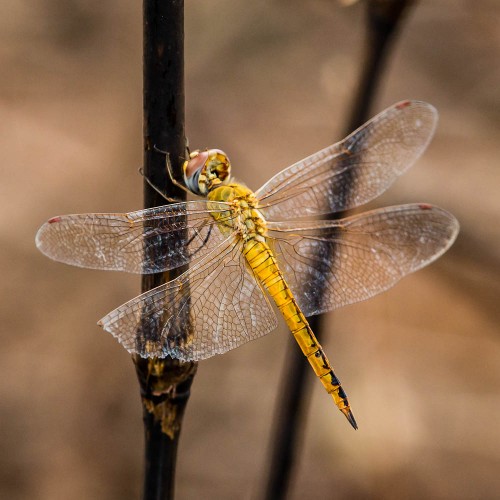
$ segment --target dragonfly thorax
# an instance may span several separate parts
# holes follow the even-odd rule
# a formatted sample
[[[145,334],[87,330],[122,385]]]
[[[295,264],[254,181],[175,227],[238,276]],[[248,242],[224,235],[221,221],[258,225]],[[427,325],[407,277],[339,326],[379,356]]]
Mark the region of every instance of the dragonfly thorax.
[[[251,190],[242,184],[233,182],[226,184],[217,186],[208,193],[208,200],[228,203],[231,208],[228,212],[213,213],[212,215],[219,223],[219,228],[224,232],[225,228],[228,232],[235,232],[242,240],[246,241],[253,239],[264,241],[267,231],[265,220],[258,208],[258,202],[256,196]]]
[[[185,185],[196,195],[205,196],[213,189],[222,184],[230,178],[230,171],[231,167],[229,159],[225,153],[218,149],[211,149],[202,151],[197,150],[190,153],[190,158],[184,162],[183,168]]]

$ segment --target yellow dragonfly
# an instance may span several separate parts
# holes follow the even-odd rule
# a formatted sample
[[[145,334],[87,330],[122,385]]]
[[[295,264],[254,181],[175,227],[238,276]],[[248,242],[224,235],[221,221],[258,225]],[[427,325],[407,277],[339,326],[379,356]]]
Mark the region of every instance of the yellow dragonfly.
[[[449,248],[457,236],[459,225],[454,216],[440,208],[423,203],[402,205],[373,210],[337,220],[319,220],[318,216],[357,207],[380,195],[417,160],[431,139],[436,125],[437,112],[430,104],[417,101],[404,101],[390,107],[342,140],[281,171],[255,192],[231,178],[229,158],[219,149],[192,152],[184,164],[184,189],[204,199],[170,204],[129,213],[64,215],[52,218],[39,229],[36,238],[37,247],[51,259],[82,267],[138,273],[157,273],[189,264],[188,270],[176,278],[125,303],[100,320],[99,325],[116,337],[129,352],[145,357],[172,357],[184,361],[200,360],[234,349],[275,329],[277,320],[269,299],[275,304],[308,361],[337,406],[356,430],[357,425],[342,387],[306,318],[348,304],[363,300],[389,288],[404,276],[434,261]]]

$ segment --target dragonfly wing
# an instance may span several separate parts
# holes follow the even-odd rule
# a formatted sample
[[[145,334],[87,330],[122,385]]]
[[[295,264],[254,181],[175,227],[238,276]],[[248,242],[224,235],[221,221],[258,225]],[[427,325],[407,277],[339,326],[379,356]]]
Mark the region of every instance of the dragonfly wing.
[[[437,121],[437,112],[434,107],[426,103],[417,101],[404,101],[389,108],[377,115],[342,141],[320,151],[287,168],[273,177],[256,192],[264,215],[268,219],[280,220],[319,214],[332,213],[364,204],[381,194],[404,172],[414,163],[425,149],[434,132]]]
[[[240,242],[228,241],[218,249],[216,260],[210,255],[200,261],[179,277],[137,297],[119,307],[100,320],[99,324],[118,339],[129,352],[139,354],[144,357],[171,357],[184,361],[193,361],[207,358],[235,348],[249,341],[267,334],[277,326],[277,320],[266,296],[245,261]],[[190,326],[186,337],[186,325]]]
[[[218,228],[210,213],[223,213],[232,216],[226,204],[217,202],[193,201],[157,207],[124,214],[86,214],[66,215],[52,218],[39,229],[36,238],[36,244],[40,251],[54,260],[81,267],[105,270],[115,270],[146,274],[160,272],[187,264],[191,259],[201,258],[223,242],[227,237]]]
[[[458,234],[459,226],[453,215],[439,208],[424,204],[410,204],[375,210],[336,221],[302,221],[299,228],[288,222],[269,223],[269,237],[279,264],[299,304],[305,315],[314,315],[369,298],[389,288],[406,275],[423,267],[436,259],[450,247]]]

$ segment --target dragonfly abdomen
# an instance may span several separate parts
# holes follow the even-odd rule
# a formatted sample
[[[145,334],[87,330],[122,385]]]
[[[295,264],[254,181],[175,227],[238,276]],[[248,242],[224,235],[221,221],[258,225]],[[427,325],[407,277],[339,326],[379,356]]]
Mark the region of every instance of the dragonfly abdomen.
[[[267,243],[255,239],[251,239],[245,243],[244,252],[247,262],[261,283],[266,289],[282,314],[289,329],[326,390],[332,397],[339,410],[344,414],[353,427],[357,430],[357,425],[349,405],[347,397],[324,352],[296,301],[278,266],[273,254]]]

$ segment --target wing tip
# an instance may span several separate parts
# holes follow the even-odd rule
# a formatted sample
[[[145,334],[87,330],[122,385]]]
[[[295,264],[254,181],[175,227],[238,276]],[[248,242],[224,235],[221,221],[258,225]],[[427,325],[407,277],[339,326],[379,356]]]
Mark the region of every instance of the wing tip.
[[[460,224],[457,218],[450,212],[438,206],[426,203],[419,203],[417,205],[420,210],[427,211],[432,211],[442,217],[443,221],[447,223],[450,231],[450,236],[449,240],[451,245],[455,240],[460,230]]]
[[[451,213],[441,207],[425,203],[419,203],[415,205],[419,210],[431,212],[439,219],[433,222],[437,222],[447,229],[443,233],[442,242],[439,249],[428,259],[424,260],[421,265],[418,266],[413,270],[416,271],[436,261],[449,250],[456,240],[460,230],[460,224],[457,218]]]
[[[63,221],[64,216],[54,216],[46,221],[38,230],[35,236],[35,244],[38,250],[48,257],[57,260],[51,255],[50,248],[50,235],[52,231],[58,231],[57,224]]]
[[[432,113],[438,113],[438,112],[435,106],[425,101],[420,100],[416,99],[406,99],[408,100],[397,101],[392,107],[400,111],[404,110],[407,108],[424,108],[428,109]]]
[[[425,109],[428,115],[428,119],[431,123],[430,130],[430,138],[433,134],[437,125],[439,114],[437,108],[431,104],[427,102],[419,100],[404,100],[394,104],[394,105],[391,107],[399,112],[411,112]],[[415,124],[418,126],[418,123]]]
[[[44,243],[44,238],[49,227],[50,222],[51,218],[50,220],[43,224],[38,230],[35,236],[35,244],[38,250],[48,257],[50,257],[51,256],[47,254]]]

